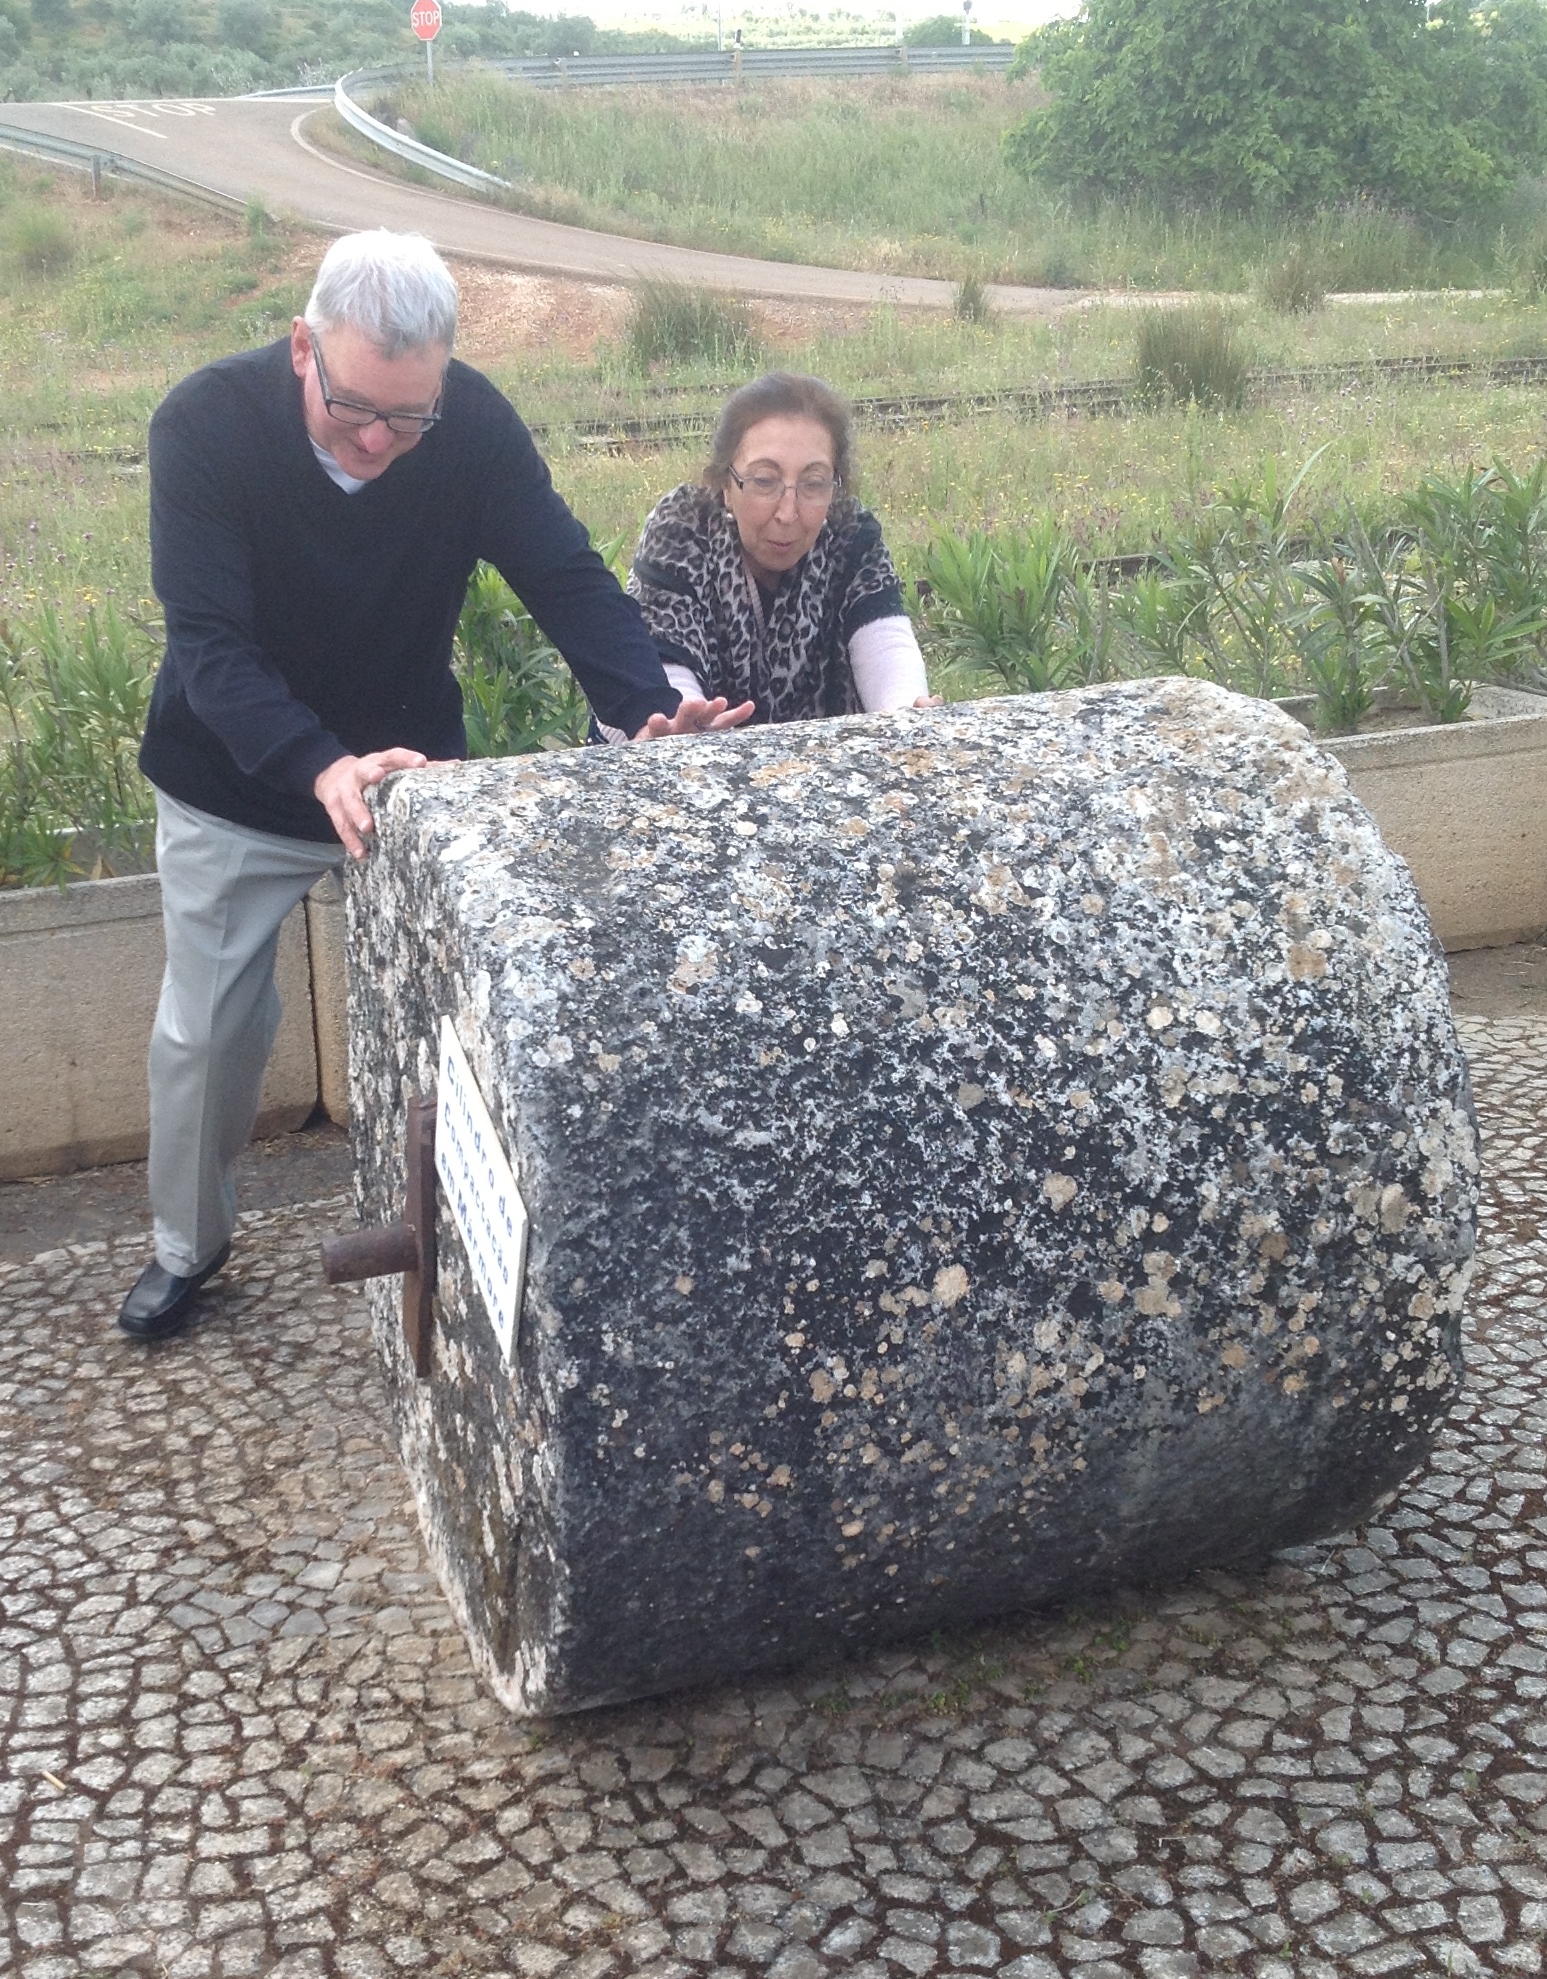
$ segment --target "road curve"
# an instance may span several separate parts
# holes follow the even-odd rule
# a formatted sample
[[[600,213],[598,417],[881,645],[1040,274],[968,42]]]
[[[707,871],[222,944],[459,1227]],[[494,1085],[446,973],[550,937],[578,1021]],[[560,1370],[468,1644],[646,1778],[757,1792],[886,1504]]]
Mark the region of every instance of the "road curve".
[[[161,101],[4,104],[4,121],[14,127],[122,154],[242,201],[256,194],[271,209],[337,233],[375,226],[421,230],[444,252],[515,269],[608,283],[667,278],[758,298],[950,308],[954,287],[944,280],[854,272],[669,246],[543,221],[382,176],[323,151],[306,137],[305,125],[319,109],[284,101],[171,99]],[[995,307],[1015,314],[1054,315],[1079,301],[1076,291],[995,285],[987,291]]]

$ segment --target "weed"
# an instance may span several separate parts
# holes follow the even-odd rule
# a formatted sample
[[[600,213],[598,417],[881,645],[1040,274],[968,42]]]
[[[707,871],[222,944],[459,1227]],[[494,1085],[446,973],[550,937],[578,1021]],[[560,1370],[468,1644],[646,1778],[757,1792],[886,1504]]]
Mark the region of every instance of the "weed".
[[[61,214],[48,206],[25,204],[16,207],[7,215],[0,244],[8,261],[23,273],[35,276],[50,277],[64,274],[75,260],[77,245],[73,229]]]
[[[1304,243],[1296,242],[1285,255],[1265,265],[1258,278],[1258,288],[1264,305],[1272,312],[1283,315],[1308,315],[1321,308],[1325,300],[1326,288],[1324,273],[1317,258]]]
[[[955,286],[952,303],[952,312],[958,321],[984,327],[993,324],[996,319],[996,313],[989,299],[985,283],[978,275],[967,275]]]
[[[260,194],[254,193],[248,197],[244,210],[244,225],[249,238],[255,242],[267,245],[274,226],[273,220]]]
[[[1213,409],[1237,408],[1245,402],[1250,362],[1233,317],[1211,304],[1141,310],[1136,329],[1136,389],[1141,402],[1151,406],[1173,403],[1195,403]]]
[[[968,1675],[964,1674],[948,1690],[942,1689],[930,1695],[927,1700],[927,1708],[932,1715],[945,1715],[965,1709],[971,1699],[975,1686]]]
[[[643,372],[656,363],[701,361],[720,369],[750,366],[758,360],[759,344],[747,305],[738,299],[675,281],[645,281],[637,288],[627,331],[627,349],[632,363]]]

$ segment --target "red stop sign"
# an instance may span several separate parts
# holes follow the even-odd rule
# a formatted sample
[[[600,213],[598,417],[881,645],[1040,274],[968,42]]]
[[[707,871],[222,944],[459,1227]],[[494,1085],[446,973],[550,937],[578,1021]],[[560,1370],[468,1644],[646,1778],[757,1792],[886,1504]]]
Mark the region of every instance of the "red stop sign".
[[[414,0],[411,10],[411,25],[417,37],[426,42],[432,41],[441,30],[442,16],[439,0]]]

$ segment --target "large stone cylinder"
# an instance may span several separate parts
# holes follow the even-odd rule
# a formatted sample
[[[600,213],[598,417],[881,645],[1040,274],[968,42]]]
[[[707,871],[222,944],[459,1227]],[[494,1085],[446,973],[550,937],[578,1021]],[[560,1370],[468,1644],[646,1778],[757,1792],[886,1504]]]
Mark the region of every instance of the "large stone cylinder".
[[[1473,1247],[1477,1154],[1466,1072],[1449,1015],[1446,971],[1413,886],[1330,759],[1275,709],[1193,681],[1163,681],[421,772],[392,780],[378,800],[378,847],[351,887],[353,1106],[366,1220],[400,1212],[405,1096],[435,1088],[442,1018],[452,1021],[531,1215],[525,1296],[508,1360],[444,1208],[431,1374],[417,1381],[402,1345],[395,1288],[373,1293],[397,1429],[433,1557],[488,1683],[515,1710],[544,1713],[729,1677],[1267,1552],[1356,1522],[1421,1459],[1459,1380],[1459,1314]]]

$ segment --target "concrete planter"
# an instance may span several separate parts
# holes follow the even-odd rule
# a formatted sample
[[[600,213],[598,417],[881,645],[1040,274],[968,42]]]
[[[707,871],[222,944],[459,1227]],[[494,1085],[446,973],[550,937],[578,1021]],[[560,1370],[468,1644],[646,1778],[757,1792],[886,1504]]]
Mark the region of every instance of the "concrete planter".
[[[164,964],[159,880],[149,874],[51,889],[0,891],[0,977],[6,1014],[0,1036],[0,1181],[144,1157],[148,1135],[146,1055]],[[319,1092],[306,914],[298,908],[282,930],[277,979],[286,1010],[264,1088],[258,1132],[270,1134],[296,1129],[312,1113]]]
[[[6,1014],[0,1037],[0,1180],[144,1156],[148,1126],[144,1060],[163,964],[159,884],[152,874],[51,889],[0,892],[0,983]],[[1547,931],[1547,697],[1481,687],[1467,722],[1321,740],[1347,768],[1355,793],[1374,817],[1387,843],[1408,862],[1440,939],[1448,951],[1507,945]],[[327,877],[287,922],[280,948],[279,983],[286,1013],[264,1090],[260,1132],[285,1132],[305,1122],[319,1099],[333,1121],[348,1121],[348,1054],[343,895],[338,879]],[[1280,704],[1310,727],[1315,704],[1300,699]]]
[[[1367,735],[1321,738],[1321,746],[1345,764],[1355,793],[1374,817],[1388,845],[1407,861],[1443,946],[1449,951],[1509,945],[1547,930],[1547,697],[1486,686],[1475,690],[1468,720],[1458,723],[1395,729]],[[1307,698],[1279,703],[1309,727],[1314,721],[1314,702]]]

